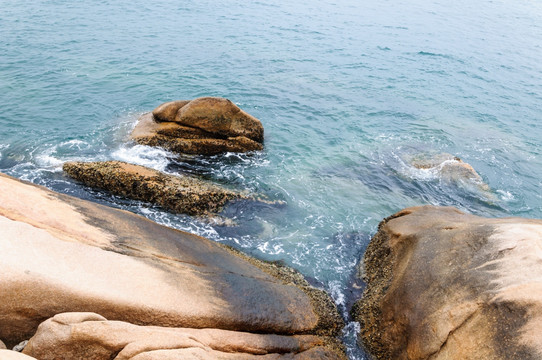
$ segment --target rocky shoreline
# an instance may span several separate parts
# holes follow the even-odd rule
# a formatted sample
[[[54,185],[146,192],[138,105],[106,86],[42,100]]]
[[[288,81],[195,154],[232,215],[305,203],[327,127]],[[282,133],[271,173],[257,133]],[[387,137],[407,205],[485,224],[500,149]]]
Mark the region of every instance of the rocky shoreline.
[[[38,325],[53,326],[45,321],[59,315],[53,322],[70,326],[91,321],[115,320],[126,324],[112,324],[136,331],[130,324],[141,326],[144,332],[163,331],[154,327],[226,330],[236,332],[235,337],[244,341],[244,347],[230,344],[230,336],[217,336],[221,342],[216,348],[237,348],[238,358],[246,358],[251,352],[270,353],[276,349],[277,356],[313,357],[307,354],[322,354],[322,358],[344,358],[334,338],[342,327],[342,320],[330,298],[324,293],[301,281],[302,277],[291,270],[273,269],[274,265],[254,260],[250,262],[236,252],[203,238],[161,226],[137,215],[53,192],[42,187],[1,175],[0,185],[3,190],[0,196],[0,216],[2,237],[0,259],[2,270],[0,302],[0,338],[9,348],[30,337],[30,346],[25,348],[24,353],[42,359],[58,359],[63,354],[47,355],[51,348],[66,346],[84,351],[77,358],[110,358],[85,354],[104,348],[125,348],[131,342],[106,331],[96,335],[80,336],[75,339],[47,331],[48,340],[42,340]],[[287,355],[281,350],[282,338],[292,336],[314,336],[305,339]],[[261,340],[266,347],[254,351],[249,332],[261,337],[265,334],[276,334]],[[156,349],[151,349],[147,355],[133,358],[159,359],[165,357],[152,357]],[[99,345],[95,337],[103,338],[109,345]],[[208,353],[206,357],[221,358],[222,354]],[[198,352],[211,350],[206,346],[198,345]],[[172,350],[171,346],[164,346],[160,352]],[[73,352],[63,358],[74,358]],[[179,344],[177,350],[186,348]]]
[[[363,296],[352,309],[352,316],[361,323],[360,340],[376,359],[539,359],[542,353],[542,342],[539,337],[542,320],[542,220],[516,218],[489,219],[467,214],[450,207],[423,206],[405,209],[382,221],[366,252],[361,266],[367,286]]]
[[[79,199],[0,174],[0,299],[0,359],[92,359],[103,360],[216,359],[346,359],[345,348],[337,338],[346,324],[329,294],[309,284],[302,275],[288,266],[258,260],[230,247],[187,233],[162,226],[137,215]],[[539,359],[542,355],[542,253],[542,220],[516,218],[490,219],[470,215],[449,207],[423,206],[405,209],[382,220],[356,271],[366,286],[360,298],[357,290],[348,297],[351,318],[360,323],[359,341],[373,359]],[[225,98],[206,98],[166,102],[140,118],[130,137],[138,144],[162,147],[181,154],[205,156],[228,152],[249,152],[263,149],[263,125]],[[118,161],[68,162],[63,167],[65,174],[83,185],[129,199],[139,200],[172,212],[214,220],[216,225],[234,225],[219,215],[229,203],[237,201],[263,201],[260,196],[214,184],[194,176],[168,174],[146,167]],[[439,173],[443,182],[472,185],[490,195],[491,189],[471,166],[451,154],[414,155],[404,160],[415,168]]]

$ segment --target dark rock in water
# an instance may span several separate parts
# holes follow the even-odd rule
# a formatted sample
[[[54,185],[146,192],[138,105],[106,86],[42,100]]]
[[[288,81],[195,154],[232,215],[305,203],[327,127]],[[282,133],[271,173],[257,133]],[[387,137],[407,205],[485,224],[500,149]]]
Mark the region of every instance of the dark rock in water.
[[[186,154],[212,155],[228,152],[244,152],[262,150],[264,128],[259,120],[241,110],[229,100],[221,98],[204,97],[189,101],[176,101],[163,104],[156,108],[152,114],[144,114],[139,120],[131,135],[132,139],[140,144],[151,146],[158,146],[177,153]]]
[[[247,198],[247,196],[239,192],[229,190],[206,181],[189,176],[178,176],[165,174],[153,169],[118,161],[108,161],[104,162],[68,162],[63,165],[63,170],[71,177],[90,187],[106,190],[114,194],[132,199],[145,201],[175,212],[201,216],[219,212],[228,201]]]
[[[542,257],[542,220],[516,218],[490,219],[466,214],[452,207],[423,206],[406,209],[384,220],[370,243],[364,256],[364,277],[368,285],[363,296],[352,310],[352,316],[361,323],[360,337],[369,352],[378,359],[539,359],[542,352]]]
[[[471,165],[462,161],[459,157],[444,153],[439,153],[437,154],[417,154],[411,157],[407,160],[412,167],[419,169],[426,169],[424,170],[434,169],[442,180],[452,182],[467,181],[473,184],[477,184],[482,190],[489,190],[488,185],[484,183],[482,178]]]
[[[0,337],[10,347],[25,339],[31,339],[24,353],[41,354],[36,358],[73,359],[143,359],[186,358],[182,352],[166,354],[175,342],[184,339],[205,359],[219,353],[218,345],[229,352],[240,350],[239,355],[225,358],[249,359],[256,355],[268,354],[268,358],[298,358],[331,359],[343,358],[332,337],[337,336],[343,323],[330,297],[324,292],[309,286],[300,274],[289,268],[273,266],[201,237],[162,226],[137,215],[68,196],[0,174],[0,320]],[[86,357],[95,350],[108,352],[106,357]],[[47,355],[48,351],[59,351],[63,345],[68,355]],[[170,336],[184,332],[173,328],[188,329],[181,337]],[[64,314],[80,311],[87,314]],[[150,353],[137,355],[151,349]]]

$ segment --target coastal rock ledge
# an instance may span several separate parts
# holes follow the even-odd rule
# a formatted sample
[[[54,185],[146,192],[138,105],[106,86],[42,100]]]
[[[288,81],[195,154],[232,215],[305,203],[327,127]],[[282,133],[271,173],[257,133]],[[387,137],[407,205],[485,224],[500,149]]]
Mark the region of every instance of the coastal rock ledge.
[[[0,331],[0,339],[10,348],[24,340],[31,339],[23,352],[40,360],[57,359],[135,360],[154,359],[261,359],[293,358],[298,359],[343,359],[344,355],[334,339],[344,324],[330,297],[323,291],[310,286],[301,275],[291,269],[263,262],[201,237],[162,226],[137,215],[68,196],[0,174]]]
[[[202,97],[190,101],[186,100],[173,101],[162,104],[150,113],[142,115],[132,133],[131,138],[136,142],[143,145],[162,147],[173,152],[184,154],[213,155],[228,152],[249,152],[263,149],[264,129],[260,121],[242,110],[228,99],[215,97]]]
[[[248,198],[245,194],[224,188],[210,182],[191,176],[177,176],[168,174],[146,167],[119,161],[102,161],[100,162],[67,162],[63,164],[63,171],[74,179],[90,187],[109,191],[113,194],[158,205],[170,211],[196,216],[207,216],[221,211],[227,202]]]
[[[452,207],[421,206],[405,209],[383,221],[364,255],[362,272],[367,283],[363,297],[353,307],[352,314],[361,324],[360,338],[368,351],[378,359],[542,359],[542,232],[542,221],[519,218],[490,219],[466,214]]]

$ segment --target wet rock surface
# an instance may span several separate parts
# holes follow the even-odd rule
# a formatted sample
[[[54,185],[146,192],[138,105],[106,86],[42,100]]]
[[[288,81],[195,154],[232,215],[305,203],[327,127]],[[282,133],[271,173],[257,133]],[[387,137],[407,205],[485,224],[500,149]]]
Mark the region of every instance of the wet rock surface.
[[[406,209],[384,220],[365,253],[362,270],[367,286],[363,296],[352,309],[352,314],[361,324],[360,338],[368,350],[378,359],[539,359],[542,353],[542,341],[539,335],[542,327],[542,221],[518,218],[488,219],[463,213],[455,208],[424,206]]]
[[[335,358],[340,355],[327,336],[336,336],[344,324],[328,295],[310,285],[294,270],[274,269],[273,265],[256,260],[201,237],[161,226],[137,215],[53,192],[0,174],[0,272],[0,320],[0,337],[10,347],[34,335],[39,324],[59,314],[69,312],[93,312],[109,320],[120,321],[134,325],[198,329],[206,328],[246,333],[288,335],[314,335],[320,344],[296,355],[307,358]],[[133,359],[149,358],[170,349],[165,348]],[[185,350],[194,356],[201,355],[201,349]],[[202,353],[208,358],[219,358],[220,354]],[[84,342],[77,348],[84,354]],[[26,352],[37,348],[34,344]],[[82,356],[66,358],[86,358]]]
[[[118,161],[107,161],[103,162],[68,162],[63,165],[64,172],[74,179],[90,187],[106,190],[117,195],[132,199],[145,201],[157,205],[174,212],[200,216],[209,215],[221,211],[225,204],[230,201],[249,198],[248,196],[236,191],[230,190],[192,176],[178,176],[166,174],[150,168]]]
[[[184,100],[165,103],[159,106],[151,113],[144,114],[139,120],[131,135],[132,139],[138,143],[144,145],[162,147],[173,152],[187,154],[213,155],[228,152],[245,152],[263,150],[264,129],[260,121],[242,110],[229,100],[223,98],[205,97],[189,101]]]

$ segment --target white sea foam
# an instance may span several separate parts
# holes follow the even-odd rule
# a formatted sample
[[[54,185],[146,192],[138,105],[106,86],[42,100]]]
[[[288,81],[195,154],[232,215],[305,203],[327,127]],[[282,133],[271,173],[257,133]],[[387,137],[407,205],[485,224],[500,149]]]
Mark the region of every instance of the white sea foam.
[[[2,154],[2,150],[3,150],[9,147],[9,144],[0,144],[0,160],[1,160],[3,155]]]
[[[59,148],[65,148],[81,150],[87,149],[91,147],[89,143],[82,140],[77,139],[73,139],[60,143]]]
[[[37,150],[35,150],[31,153],[37,166],[41,168],[52,169],[57,170],[62,168],[63,161],[52,154],[56,153],[58,145],[54,145],[45,149],[41,152],[36,154]]]
[[[263,253],[273,255],[277,255],[285,252],[281,244],[278,243],[272,244],[268,241],[265,242],[257,246],[257,249]]]
[[[398,162],[399,167],[398,171],[405,177],[410,178],[414,180],[427,181],[431,181],[435,180],[439,178],[439,171],[441,168],[437,166],[426,168],[421,168],[415,167],[409,164],[402,159],[402,157],[394,153],[392,153],[393,158]]]
[[[499,194],[500,194],[500,196],[501,200],[506,201],[511,201],[515,199],[514,195],[510,192],[509,191],[501,190],[500,189],[495,191]]]
[[[113,159],[127,162],[152,168],[161,171],[165,170],[169,162],[168,157],[172,157],[173,155],[165,150],[142,145],[128,146],[123,145],[111,154]]]
[[[344,306],[345,304],[345,297],[341,282],[337,280],[332,280],[334,281],[330,281],[328,285],[330,294],[336,304],[339,305]]]
[[[52,156],[52,153],[48,151],[48,152],[43,153],[36,156],[36,164],[41,167],[46,168],[54,168],[54,170],[60,170],[64,161],[56,157]]]

